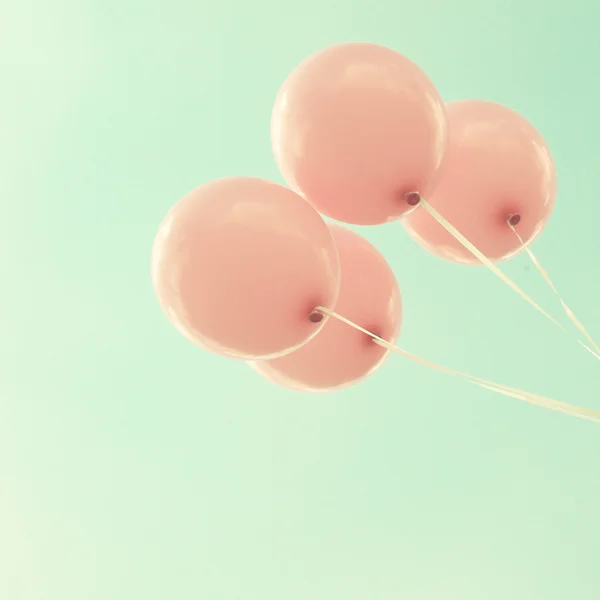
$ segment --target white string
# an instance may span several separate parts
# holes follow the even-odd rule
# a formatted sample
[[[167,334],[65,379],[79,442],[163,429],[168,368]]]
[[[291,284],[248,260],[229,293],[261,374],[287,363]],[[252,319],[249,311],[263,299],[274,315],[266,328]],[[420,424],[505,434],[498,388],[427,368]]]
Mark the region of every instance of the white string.
[[[544,268],[542,267],[541,263],[530,248],[526,244],[509,219],[508,225],[518,239],[522,246],[522,247],[527,253],[535,267],[547,283],[553,292],[557,297],[568,317],[594,348],[599,355],[600,353],[600,347],[591,336],[573,312],[560,295],[555,285]]]
[[[338,320],[370,337],[376,343],[389,351],[403,356],[422,365],[451,376],[462,378],[473,384],[497,393],[582,419],[600,423],[600,412],[594,411],[551,399],[535,394],[477,377],[446,367],[435,364],[410,353],[380,337],[332,310],[319,306],[315,308],[315,312]]]
[[[419,204],[443,227],[458,241],[466,248],[485,266],[546,318],[565,333],[569,333],[561,324],[542,308],[505,274],[487,257],[459,231],[425,200],[419,196]],[[597,348],[598,352],[594,351],[581,340],[577,339],[578,343],[599,360],[600,360],[600,350],[592,341],[592,345]]]

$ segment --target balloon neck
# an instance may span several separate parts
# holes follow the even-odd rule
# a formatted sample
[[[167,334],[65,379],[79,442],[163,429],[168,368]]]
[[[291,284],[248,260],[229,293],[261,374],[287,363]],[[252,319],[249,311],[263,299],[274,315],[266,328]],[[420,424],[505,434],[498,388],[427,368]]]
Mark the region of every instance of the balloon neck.
[[[309,316],[309,321],[313,323],[319,323],[323,320],[324,316],[321,312],[315,310],[315,311],[311,312]]]
[[[420,203],[421,197],[420,199],[420,194],[417,192],[410,192],[405,195],[405,197],[406,201],[409,206],[416,206]]]
[[[509,216],[508,220],[508,224],[513,227],[517,226],[519,224],[521,220],[521,216],[518,214],[513,214]]]

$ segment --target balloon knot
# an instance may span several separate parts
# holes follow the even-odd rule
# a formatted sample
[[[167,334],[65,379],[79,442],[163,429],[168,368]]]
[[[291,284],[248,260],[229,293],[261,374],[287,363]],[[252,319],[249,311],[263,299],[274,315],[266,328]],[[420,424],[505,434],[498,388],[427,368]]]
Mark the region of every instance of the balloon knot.
[[[405,195],[406,202],[411,206],[414,206],[418,205],[421,199],[419,193],[417,192],[410,192]]]
[[[323,320],[324,316],[323,314],[317,311],[314,311],[310,313],[309,317],[309,321],[313,323],[319,323]]]
[[[519,224],[521,220],[521,216],[518,214],[514,214],[510,216],[509,215],[508,221],[509,225],[513,226],[513,227]]]

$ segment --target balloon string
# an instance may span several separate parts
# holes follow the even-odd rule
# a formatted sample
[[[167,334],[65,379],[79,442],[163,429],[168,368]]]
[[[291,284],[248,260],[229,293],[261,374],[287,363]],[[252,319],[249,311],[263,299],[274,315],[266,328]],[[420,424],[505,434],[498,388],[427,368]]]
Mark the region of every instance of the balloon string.
[[[424,199],[421,196],[418,203],[443,227],[458,241],[466,248],[486,267],[552,323],[565,333],[569,332],[555,319],[541,307],[515,283],[505,274],[487,257]],[[600,361],[600,348],[597,353],[576,337],[576,341]]]
[[[448,375],[464,379],[473,384],[488,390],[546,408],[582,419],[600,423],[600,412],[594,411],[559,401],[554,400],[535,394],[467,374],[447,367],[441,366],[421,358],[387,341],[334,311],[318,305],[314,311],[338,320],[370,337],[376,343],[389,351],[400,355],[422,365]]]
[[[526,244],[511,222],[509,220],[508,224],[511,229],[530,258],[532,262],[540,274],[557,297],[566,314],[579,331],[583,334],[599,355],[600,353],[600,346],[598,345],[561,296],[546,270],[542,267],[541,263],[530,248]]]

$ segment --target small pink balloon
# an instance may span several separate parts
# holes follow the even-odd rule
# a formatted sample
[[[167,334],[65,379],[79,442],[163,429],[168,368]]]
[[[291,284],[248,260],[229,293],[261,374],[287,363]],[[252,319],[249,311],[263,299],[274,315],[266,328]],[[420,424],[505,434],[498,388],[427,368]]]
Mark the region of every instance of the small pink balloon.
[[[331,317],[318,335],[298,350],[281,358],[251,364],[256,371],[274,383],[297,390],[313,392],[334,391],[353,385],[370,375],[384,362],[389,352],[377,344],[367,335]],[[340,292],[335,311],[368,330],[393,343],[399,334],[402,310],[400,290],[393,272],[381,254],[368,242],[358,234],[340,226],[331,225],[331,231],[338,248],[341,268],[341,281]]]
[[[442,177],[432,196],[425,199],[485,255],[494,262],[506,260],[522,251],[522,245],[508,224],[510,218],[526,245],[531,243],[541,232],[549,221],[554,208],[556,193],[556,171],[550,151],[539,132],[524,118],[509,108],[488,101],[468,100],[448,104],[449,140]],[[430,216],[425,209],[420,208],[401,221],[408,232],[419,244],[432,253],[450,261],[466,264],[480,264],[478,259]]]
[[[316,305],[334,307],[339,287],[339,261],[336,247],[328,227],[314,208],[294,192],[282,186],[256,178],[232,177],[209,182],[190,193],[173,207],[159,228],[152,252],[152,280],[161,306],[176,328],[195,344],[222,355],[246,359],[278,356],[296,349],[314,337],[324,325],[311,322],[309,316]]]
[[[292,72],[281,88],[272,113],[271,130],[272,145],[277,164],[289,185],[313,203],[320,212],[342,222],[364,225],[380,224],[398,218],[413,208],[405,202],[405,193],[416,191],[427,197],[434,189],[446,146],[446,117],[444,104],[435,87],[423,71],[407,58],[391,49],[369,43],[347,43],[330,47],[309,57]]]

